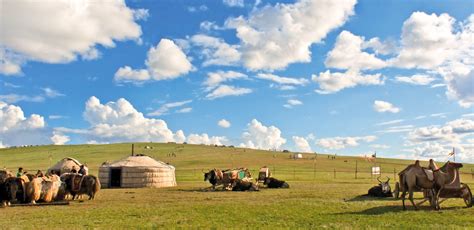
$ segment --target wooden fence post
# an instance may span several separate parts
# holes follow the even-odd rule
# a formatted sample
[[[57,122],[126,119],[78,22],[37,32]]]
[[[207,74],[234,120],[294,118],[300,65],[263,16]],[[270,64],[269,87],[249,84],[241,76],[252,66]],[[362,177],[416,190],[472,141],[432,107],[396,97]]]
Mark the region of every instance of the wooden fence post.
[[[357,179],[358,167],[358,163],[356,159],[355,173],[355,179]]]

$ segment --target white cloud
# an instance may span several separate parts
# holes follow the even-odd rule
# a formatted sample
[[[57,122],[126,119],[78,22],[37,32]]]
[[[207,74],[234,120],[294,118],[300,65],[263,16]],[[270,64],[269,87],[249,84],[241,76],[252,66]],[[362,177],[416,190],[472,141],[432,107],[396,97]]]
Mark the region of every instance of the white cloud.
[[[147,114],[149,116],[159,116],[167,114],[169,111],[169,110],[174,108],[181,107],[188,104],[192,102],[192,100],[184,100],[186,101],[181,101],[166,103],[161,106],[160,107],[160,108],[154,111]],[[186,109],[190,111],[187,112],[189,112],[192,110]]]
[[[187,139],[187,143],[191,144],[195,144],[214,145],[223,145],[228,142],[227,138],[223,136],[215,136],[209,137],[208,134],[202,133],[204,134],[192,134],[188,135]]]
[[[376,100],[373,105],[374,110],[381,113],[385,112],[396,113],[400,112],[401,109],[388,102],[384,101]]]
[[[408,140],[412,142],[420,142],[439,141],[443,141],[451,143],[459,143],[464,136],[474,133],[474,121],[469,119],[462,118],[448,122],[443,126],[433,126],[421,127],[414,130],[408,134]]]
[[[4,74],[17,74],[21,73],[20,65],[26,61],[36,61],[48,63],[66,63],[76,60],[78,56],[88,59],[99,56],[96,49],[98,45],[109,48],[116,46],[114,41],[137,40],[141,34],[141,28],[135,21],[135,11],[127,7],[124,1],[95,1],[91,3],[87,1],[44,1],[40,3],[33,3],[27,0],[8,0],[2,2],[2,12],[0,19],[3,28],[0,40],[0,50],[6,49],[0,52],[0,71]]]
[[[247,75],[244,74],[239,72],[231,71],[218,71],[216,72],[209,72],[206,81],[203,83],[206,87],[206,91],[209,91],[217,87],[222,83],[238,79],[248,79]]]
[[[396,76],[395,80],[398,82],[410,84],[415,85],[428,85],[432,82],[436,80],[437,79],[433,77],[428,75],[420,74],[414,74],[416,75],[408,76]]]
[[[196,46],[201,47],[200,55],[202,55],[204,59],[203,66],[217,65],[230,66],[236,65],[240,62],[241,54],[238,50],[239,46],[235,45],[229,45],[222,39],[202,34],[191,36],[190,40],[192,44]]]
[[[231,7],[244,7],[244,0],[223,0],[223,3],[228,6]]]
[[[255,77],[257,78],[274,82],[279,85],[277,87],[281,90],[290,90],[295,89],[295,86],[303,86],[308,84],[310,80],[303,78],[297,78],[283,77],[272,74],[266,73],[260,73]]]
[[[63,96],[65,96],[65,94],[63,94],[58,91],[48,87],[44,88],[41,89],[43,90],[46,97],[53,98]]]
[[[194,13],[195,12],[203,12],[208,10],[208,7],[205,5],[202,5],[198,6],[191,6],[187,7],[188,12]]]
[[[370,145],[371,148],[378,149],[389,149],[390,147],[391,146],[380,144],[374,144]]]
[[[120,67],[115,74],[114,80],[120,82],[138,82],[138,83],[152,79],[157,81],[173,79],[177,78],[192,71],[193,67],[185,54],[172,40],[166,39],[161,39],[159,43],[154,47],[150,48],[147,54],[147,59],[145,62],[147,69],[139,69],[135,70],[128,66]]]
[[[187,108],[182,108],[176,111],[176,113],[189,113],[193,110],[192,109],[191,107],[185,107]]]
[[[71,140],[70,139],[68,136],[58,133],[53,133],[53,137],[52,135],[50,139],[52,141],[54,145],[63,145]]]
[[[49,132],[46,128],[46,124],[43,117],[39,115],[35,114],[30,115],[29,117],[25,117],[23,110],[18,106],[8,104],[4,102],[0,101],[0,142],[7,146],[15,146],[35,144],[40,144],[51,143],[48,139]]]
[[[86,134],[86,135],[90,140],[94,140],[100,142],[130,142],[134,141],[149,142],[164,142],[175,141],[175,134],[168,128],[167,123],[163,120],[144,117],[142,113],[137,111],[128,101],[122,98],[119,99],[115,102],[112,101],[102,105],[98,98],[93,96],[87,101],[83,115],[85,119],[91,125]]]
[[[394,124],[400,123],[404,121],[403,119],[395,119],[397,120],[393,120],[385,122],[377,123],[376,126],[382,126]]]
[[[284,107],[289,108],[293,108],[294,106],[303,105],[303,102],[299,101],[301,100],[293,99],[288,99],[286,104],[283,105]]]
[[[248,88],[242,88],[226,85],[221,85],[216,88],[210,93],[206,95],[206,98],[212,100],[218,98],[229,96],[238,96],[248,94],[252,92],[252,90]]]
[[[231,125],[231,123],[225,119],[220,119],[222,120],[219,120],[217,124],[219,124],[217,125],[223,128],[229,128]]]
[[[364,42],[364,37],[357,36],[348,31],[342,31],[337,38],[334,47],[327,55],[325,62],[326,67],[345,69],[379,69],[385,67],[386,63],[382,60],[378,58],[373,54],[371,54],[362,51],[363,46]]]
[[[369,75],[371,74],[364,75],[357,71],[353,70],[349,70],[344,73],[340,72],[336,72],[332,73],[328,70],[326,72],[322,72],[317,75],[312,75],[312,80],[319,84],[319,89],[316,90],[317,93],[324,94],[328,94],[335,93],[342,90],[346,88],[352,88],[358,85],[384,85],[384,80],[381,74],[377,74]]]
[[[114,80],[120,82],[138,82],[150,80],[150,75],[148,71],[149,70],[143,69],[135,70],[133,69],[129,66],[123,66],[125,67],[120,67],[116,72],[114,76]]]
[[[270,149],[279,149],[282,145],[286,143],[286,139],[282,137],[280,129],[274,126],[266,126],[254,118],[250,123],[247,124],[247,131],[242,134],[242,138],[244,142],[240,144],[240,146],[249,148],[269,150]]]
[[[376,133],[404,133],[408,132],[413,131],[414,126],[412,125],[403,125],[401,126],[394,126],[386,128],[382,130],[376,131]]]
[[[292,4],[286,4],[278,3],[272,6],[268,5],[252,10],[247,18],[242,16],[228,19],[225,24],[229,28],[234,28],[241,43],[242,59],[245,67],[252,70],[257,70],[264,69],[268,70],[283,69],[289,64],[297,62],[311,62],[311,55],[310,46],[314,43],[321,42],[330,31],[343,25],[354,12],[355,0],[349,0],[336,3],[330,0],[302,0]]]
[[[313,152],[306,138],[297,136],[293,136],[292,138],[294,142],[298,152],[303,152],[308,153]]]
[[[45,98],[42,96],[31,96],[15,94],[8,94],[4,95],[0,95],[0,101],[3,101],[9,103],[14,103],[22,101],[31,102],[41,102],[45,101]]]
[[[372,142],[377,139],[376,138],[375,136],[363,136],[359,137],[338,137],[326,138],[318,139],[316,142],[317,145],[324,148],[329,149],[343,149],[349,147],[354,147],[359,146],[360,142],[364,142],[368,143]]]
[[[363,43],[362,45],[362,49],[370,49],[374,50],[375,54],[386,55],[392,54],[396,52],[397,48],[396,42],[391,40],[385,41],[380,41],[380,39],[376,37],[375,38],[371,38],[370,40]]]
[[[54,120],[66,118],[68,117],[61,115],[50,115],[48,117],[50,120]]]

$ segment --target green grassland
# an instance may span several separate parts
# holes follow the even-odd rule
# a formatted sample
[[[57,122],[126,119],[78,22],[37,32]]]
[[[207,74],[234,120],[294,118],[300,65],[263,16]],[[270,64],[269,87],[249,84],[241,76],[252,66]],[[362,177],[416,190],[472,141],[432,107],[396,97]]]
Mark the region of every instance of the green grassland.
[[[315,158],[313,154],[304,154],[304,159],[293,160],[289,158],[289,153],[274,152],[235,148],[193,145],[144,143],[135,143],[135,153],[142,153],[176,166],[177,187],[158,189],[102,189],[94,201],[75,201],[67,206],[16,207],[0,209],[3,217],[0,221],[1,228],[59,229],[70,228],[174,228],[340,228],[346,229],[359,228],[395,228],[474,229],[474,208],[466,208],[461,199],[451,199],[443,203],[441,211],[431,211],[426,203],[420,211],[414,211],[409,205],[409,211],[402,211],[401,200],[360,198],[377,181],[369,175],[370,168],[374,163],[366,161],[362,158],[337,156],[336,160],[328,159],[327,155],[319,154]],[[5,167],[13,171],[20,166],[29,171],[44,170],[57,161],[65,157],[73,157],[88,164],[92,174],[96,174],[102,162],[118,160],[129,155],[131,150],[131,144],[96,145],[44,146],[10,149],[0,149],[0,167]],[[269,166],[275,177],[288,181],[291,188],[278,190],[262,189],[258,192],[242,192],[202,191],[210,185],[203,181],[202,170],[213,168],[225,168],[248,167],[256,177],[257,170],[264,165]],[[376,164],[381,166],[384,177],[388,176],[394,181],[393,174],[413,161],[390,159],[377,159]],[[462,169],[461,181],[474,188],[474,180],[471,174],[474,165],[466,163]],[[143,149],[147,145],[154,149]],[[358,172],[355,180],[356,163]],[[175,153],[176,157],[172,157],[169,153]]]

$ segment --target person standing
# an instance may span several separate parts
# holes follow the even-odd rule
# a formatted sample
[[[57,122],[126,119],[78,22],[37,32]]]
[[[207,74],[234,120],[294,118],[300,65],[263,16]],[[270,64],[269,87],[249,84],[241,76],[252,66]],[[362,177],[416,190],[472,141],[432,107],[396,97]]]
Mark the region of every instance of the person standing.
[[[83,175],[87,175],[88,174],[88,170],[86,166],[85,165],[81,165],[79,170],[78,173]]]
[[[23,174],[23,169],[21,166],[18,170],[17,174],[16,175],[17,177],[21,177]]]

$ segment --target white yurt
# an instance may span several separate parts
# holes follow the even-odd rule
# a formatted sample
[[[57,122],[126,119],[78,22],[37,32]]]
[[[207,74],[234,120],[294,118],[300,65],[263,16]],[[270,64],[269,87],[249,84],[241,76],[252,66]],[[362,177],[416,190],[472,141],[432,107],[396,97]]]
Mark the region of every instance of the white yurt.
[[[68,158],[64,158],[56,163],[56,164],[49,168],[47,172],[51,172],[51,170],[53,170],[57,173],[59,172],[60,175],[64,173],[70,173],[74,166],[76,170],[80,170],[79,169],[82,164],[77,160],[73,158],[67,157]]]
[[[134,156],[130,156],[118,161],[110,163],[104,163],[99,169],[99,178],[103,188],[129,188],[152,187],[156,187],[156,188],[176,186],[175,169],[173,166],[144,155],[138,155]]]

